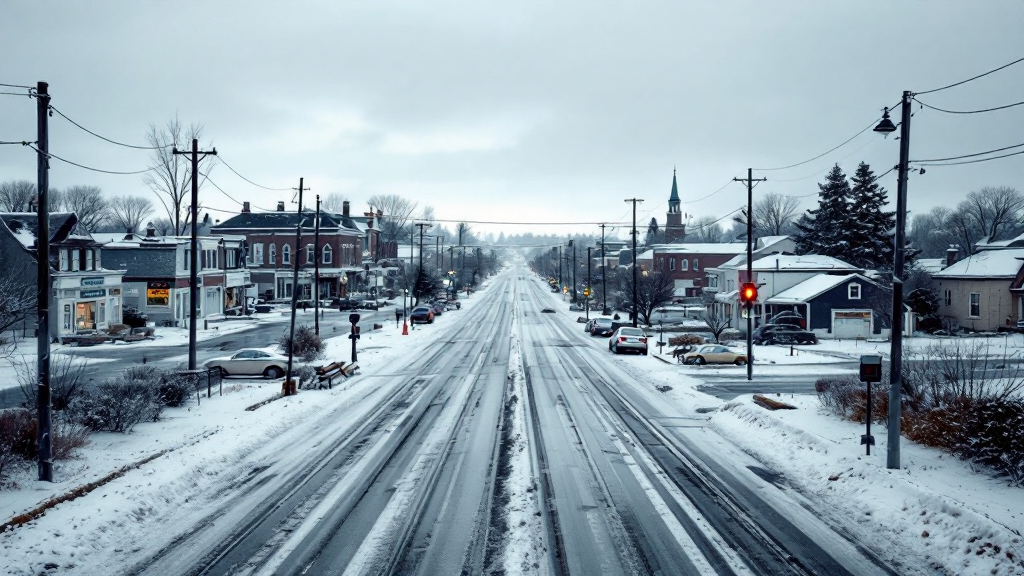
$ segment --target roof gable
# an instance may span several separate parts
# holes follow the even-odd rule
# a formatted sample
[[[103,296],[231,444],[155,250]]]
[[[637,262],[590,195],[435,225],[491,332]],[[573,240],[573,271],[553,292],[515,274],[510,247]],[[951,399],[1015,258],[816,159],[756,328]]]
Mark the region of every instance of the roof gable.
[[[856,281],[867,283],[877,286],[875,282],[859,273],[844,275],[819,274],[789,288],[767,299],[766,303],[789,303],[806,302],[845,283]]]
[[[1011,249],[987,250],[979,252],[957,262],[943,270],[933,274],[933,278],[985,278],[1002,279],[1015,277],[1021,266],[1024,259],[1024,248]]]

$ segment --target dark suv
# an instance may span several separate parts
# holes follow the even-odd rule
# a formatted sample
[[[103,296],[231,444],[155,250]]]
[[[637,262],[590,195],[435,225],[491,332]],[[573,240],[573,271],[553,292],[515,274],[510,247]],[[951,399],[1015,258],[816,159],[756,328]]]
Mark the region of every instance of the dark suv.
[[[754,330],[752,334],[752,342],[759,345],[764,344],[768,345],[773,344],[818,344],[818,339],[814,333],[789,324],[767,324]]]

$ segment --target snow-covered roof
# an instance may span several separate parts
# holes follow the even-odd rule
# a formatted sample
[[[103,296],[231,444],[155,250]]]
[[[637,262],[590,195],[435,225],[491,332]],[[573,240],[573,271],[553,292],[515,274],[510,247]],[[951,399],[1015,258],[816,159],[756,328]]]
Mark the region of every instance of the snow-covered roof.
[[[653,246],[653,250],[659,253],[676,254],[736,254],[745,253],[746,249],[746,243],[682,243],[678,244],[661,244]]]
[[[653,260],[653,256],[655,251],[654,249],[649,249],[637,255],[637,260]]]
[[[720,293],[715,294],[715,300],[721,302],[733,302],[737,300],[738,296],[738,290],[733,290],[728,292]]]
[[[944,269],[933,274],[933,278],[1013,278],[1021,268],[1024,257],[1024,248],[1016,249],[988,250],[979,252]]]
[[[994,241],[981,240],[975,244],[976,249],[979,251],[995,249],[1014,248],[1024,247],[1024,233],[1016,237],[1004,240]]]
[[[760,271],[782,270],[789,271],[824,270],[844,270],[855,271],[860,269],[848,263],[833,257],[818,255],[788,255],[778,254],[768,256],[755,260],[752,264],[752,269]]]
[[[873,283],[870,279],[860,274],[841,275],[819,274],[789,288],[767,299],[766,302],[772,304],[795,303],[805,302],[839,285],[852,280],[857,280],[869,283]]]
[[[773,245],[779,243],[788,239],[790,237],[787,235],[782,235],[778,236],[769,236],[757,238],[757,247],[759,250]]]
[[[946,261],[946,258],[920,258],[915,260],[915,264],[917,268],[930,274],[934,274],[944,269]]]

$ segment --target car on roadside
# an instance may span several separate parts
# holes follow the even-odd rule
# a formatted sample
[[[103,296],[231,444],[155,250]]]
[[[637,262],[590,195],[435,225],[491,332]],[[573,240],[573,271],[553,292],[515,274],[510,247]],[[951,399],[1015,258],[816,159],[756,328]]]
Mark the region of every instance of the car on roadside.
[[[747,365],[748,359],[746,354],[740,353],[720,344],[708,344],[699,346],[687,353],[683,357],[683,363],[696,365],[713,364],[733,364],[739,366]]]
[[[588,326],[587,331],[593,336],[610,336],[614,331],[613,320],[609,318],[605,318],[595,318],[590,321],[587,326]]]
[[[379,304],[377,300],[364,300],[360,302],[358,307],[361,309],[370,310],[379,310]]]
[[[358,301],[347,298],[333,298],[330,303],[330,307],[339,309],[339,311],[356,310],[360,308],[360,302]]]
[[[252,376],[261,375],[271,379],[279,378],[285,374],[288,362],[288,358],[282,355],[269,352],[259,349],[243,349],[230,356],[213,358],[203,363],[204,367],[211,369],[219,369],[223,376],[247,375]]]
[[[415,307],[409,314],[409,321],[413,323],[433,323],[435,314],[431,307],[423,305]]]
[[[766,324],[752,331],[751,337],[752,343],[759,345],[786,344],[818,344],[817,336],[812,332],[800,328],[791,324]]]
[[[608,347],[612,353],[617,354],[630,350],[640,352],[646,356],[648,353],[648,340],[646,335],[642,329],[630,327],[620,327],[614,331],[609,339]]]
[[[436,316],[441,315],[446,309],[444,302],[436,301],[430,305],[435,315]]]

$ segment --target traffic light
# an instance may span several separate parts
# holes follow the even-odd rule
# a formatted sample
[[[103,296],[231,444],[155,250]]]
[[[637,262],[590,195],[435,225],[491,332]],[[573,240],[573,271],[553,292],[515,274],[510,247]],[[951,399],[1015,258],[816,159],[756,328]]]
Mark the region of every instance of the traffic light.
[[[748,308],[753,306],[757,299],[757,287],[754,283],[748,282],[742,285],[740,291],[740,300],[743,305]]]
[[[589,298],[591,294],[591,291],[589,287],[585,287],[583,291],[583,293],[584,297]]]

